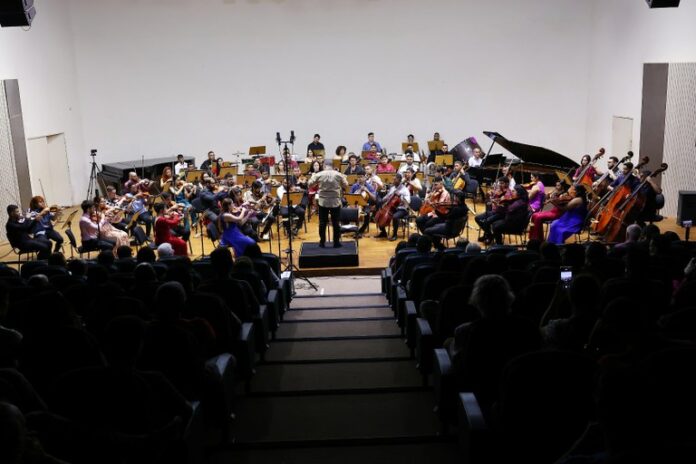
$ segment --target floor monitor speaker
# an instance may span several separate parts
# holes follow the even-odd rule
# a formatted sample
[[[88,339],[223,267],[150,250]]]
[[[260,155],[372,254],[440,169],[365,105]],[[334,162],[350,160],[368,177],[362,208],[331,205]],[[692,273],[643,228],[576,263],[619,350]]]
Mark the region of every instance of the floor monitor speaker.
[[[686,191],[680,190],[678,199],[677,222],[680,226],[685,221],[696,221],[696,191]]]
[[[659,8],[678,7],[680,3],[680,0],[646,0],[647,3],[650,8]]]
[[[5,27],[30,26],[36,14],[36,11],[34,7],[34,0],[2,0],[0,3],[0,26]]]

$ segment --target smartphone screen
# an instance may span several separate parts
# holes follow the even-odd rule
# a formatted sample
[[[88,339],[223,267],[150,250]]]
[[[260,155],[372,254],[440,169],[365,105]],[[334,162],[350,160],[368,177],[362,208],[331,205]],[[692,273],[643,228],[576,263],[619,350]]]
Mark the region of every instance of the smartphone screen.
[[[562,283],[565,287],[569,287],[572,279],[572,267],[566,266],[562,266],[560,269],[560,279]]]

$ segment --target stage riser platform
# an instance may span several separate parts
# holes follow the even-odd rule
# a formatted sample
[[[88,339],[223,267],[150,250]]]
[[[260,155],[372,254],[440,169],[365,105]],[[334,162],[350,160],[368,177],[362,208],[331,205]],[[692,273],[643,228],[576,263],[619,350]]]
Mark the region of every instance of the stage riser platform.
[[[326,242],[325,247],[320,247],[318,242],[306,242],[302,243],[299,256],[299,268],[325,268],[348,267],[359,267],[358,247],[356,241],[344,241],[340,248],[334,248],[332,242]]]

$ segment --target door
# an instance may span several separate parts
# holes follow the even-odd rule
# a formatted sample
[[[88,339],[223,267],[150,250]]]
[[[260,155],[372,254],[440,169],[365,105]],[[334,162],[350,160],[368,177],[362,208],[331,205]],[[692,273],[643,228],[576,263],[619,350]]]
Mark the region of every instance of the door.
[[[626,155],[628,151],[632,151],[633,137],[633,118],[626,117],[614,116],[612,124],[612,150],[609,155],[614,156],[620,159]]]
[[[32,196],[40,195],[45,197],[48,205],[73,206],[72,188],[69,170],[65,137],[63,133],[27,139],[27,152],[32,192]]]

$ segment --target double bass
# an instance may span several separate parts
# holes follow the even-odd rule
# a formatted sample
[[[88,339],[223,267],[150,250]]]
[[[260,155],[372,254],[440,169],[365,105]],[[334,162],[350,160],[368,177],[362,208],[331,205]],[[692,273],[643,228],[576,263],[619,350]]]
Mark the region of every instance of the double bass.
[[[608,195],[604,209],[597,214],[597,221],[594,225],[593,232],[600,235],[604,235],[607,231],[610,224],[617,210],[623,202],[625,200],[632,194],[632,189],[626,184],[631,175],[627,175],[618,186],[611,191]],[[649,159],[647,156],[642,158],[638,165],[634,169],[638,170],[649,163]]]
[[[599,159],[605,154],[605,148],[600,148],[598,152],[584,168],[580,172],[577,179],[573,182],[573,186],[581,185],[585,186],[587,192],[592,192],[592,186],[594,179],[589,174],[589,169],[594,166]]]
[[[660,167],[642,181],[632,192],[628,197],[615,208],[605,233],[604,238],[606,242],[614,242],[623,238],[626,232],[627,226],[633,223],[645,206],[646,199],[645,195],[641,194],[641,190],[651,177],[655,177],[668,169],[667,163],[662,163]]]

